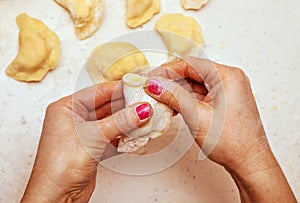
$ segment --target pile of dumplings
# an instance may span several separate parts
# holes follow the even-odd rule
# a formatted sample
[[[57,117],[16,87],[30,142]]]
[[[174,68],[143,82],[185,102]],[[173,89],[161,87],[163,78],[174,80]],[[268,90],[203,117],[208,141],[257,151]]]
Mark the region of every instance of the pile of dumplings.
[[[172,109],[158,102],[146,94],[142,88],[147,78],[133,73],[147,73],[150,65],[145,55],[133,44],[126,42],[110,42],[100,45],[94,49],[85,66],[86,69],[91,79],[94,84],[110,81],[123,80],[125,101],[127,106],[137,102],[147,102],[151,104],[153,108],[153,116],[149,122],[144,126],[132,132],[130,136],[122,135],[118,146],[118,152],[135,152],[139,150],[151,140],[162,135],[169,129],[173,113]],[[60,50],[60,44],[58,36],[52,31],[41,21],[24,14],[20,14],[16,19],[19,30],[19,51],[17,56],[6,69],[6,74],[16,80],[26,82],[36,82],[41,80],[46,76],[47,72],[54,69],[58,65]],[[170,55],[184,57],[192,54],[195,47],[201,47],[203,40],[201,29],[196,20],[190,17],[179,14],[167,14],[160,17],[155,24],[155,29],[160,35]],[[102,21],[104,14],[104,5],[102,0],[55,0],[60,6],[67,10],[70,15],[73,22],[76,36],[80,40],[84,40],[92,36],[98,29]],[[161,7],[160,0],[126,0],[126,23],[129,28],[136,28],[149,21],[152,17],[160,12]],[[197,10],[207,3],[207,0],[181,0],[182,8],[187,9]]]
[[[26,82],[37,82],[43,79],[48,71],[52,70],[57,66],[59,59],[59,50],[60,44],[58,36],[52,31],[41,21],[22,13],[16,19],[19,29],[19,53],[6,69],[6,74],[16,80]],[[203,41],[200,27],[196,21],[190,17],[187,17],[181,14],[168,14],[161,17],[156,23],[155,28],[160,34],[168,50],[171,54],[186,55],[191,54],[193,46],[187,45],[187,43],[182,43],[181,37],[186,39],[200,46]],[[63,8],[68,11],[73,22],[76,36],[79,40],[83,40],[92,36],[98,29],[102,21],[104,14],[104,5],[102,0],[54,0]],[[126,23],[129,28],[136,28],[149,21],[152,17],[160,12],[161,6],[160,0],[126,0]],[[107,79],[107,75],[104,70],[114,71],[114,66],[108,68],[108,63],[104,67],[100,67],[100,72],[94,69],[89,71],[93,82],[98,82],[103,79]],[[207,0],[181,0],[182,7],[187,10],[197,10],[207,3]],[[137,53],[134,57],[139,59],[136,64],[132,63],[127,69],[129,70],[148,65],[141,53]],[[125,50],[137,49],[133,45],[115,44],[108,45],[104,45],[103,49],[109,53],[105,55],[111,55],[109,50],[115,46],[120,46],[125,47]],[[132,56],[124,59],[119,63],[124,63],[124,61],[132,59]],[[120,74],[116,77],[120,80]],[[115,53],[116,56],[121,53]],[[123,72],[127,72],[125,69]],[[120,72],[120,70],[115,71]]]

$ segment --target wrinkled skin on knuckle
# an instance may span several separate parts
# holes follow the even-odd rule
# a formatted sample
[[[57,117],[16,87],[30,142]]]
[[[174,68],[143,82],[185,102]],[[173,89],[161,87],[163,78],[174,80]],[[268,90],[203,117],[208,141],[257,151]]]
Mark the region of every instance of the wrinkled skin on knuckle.
[[[189,129],[191,133],[195,138],[197,137],[201,137],[206,136],[206,131],[202,131],[204,130],[200,128],[202,127],[200,123],[194,122],[193,124],[195,125],[191,125],[190,123],[189,128]]]
[[[194,112],[198,112],[195,114],[197,116],[192,119],[194,121],[193,130],[195,135],[197,135],[197,137],[206,137],[209,131],[212,126],[212,118],[213,110],[211,106],[210,105],[200,106],[198,105]]]
[[[177,108],[178,107],[179,109],[175,109],[179,111],[180,111],[180,103],[179,102],[180,90],[177,86],[176,89],[175,87],[172,93],[168,91],[164,95],[164,100],[166,101],[169,106]]]
[[[133,116],[127,111],[120,111],[115,115],[114,120],[117,126],[123,134],[133,129],[137,128],[137,120],[136,122],[134,118],[133,120]]]

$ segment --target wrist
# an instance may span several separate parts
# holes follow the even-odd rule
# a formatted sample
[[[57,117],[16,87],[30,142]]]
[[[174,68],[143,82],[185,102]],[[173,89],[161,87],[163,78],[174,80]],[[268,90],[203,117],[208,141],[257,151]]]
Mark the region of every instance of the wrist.
[[[26,189],[22,198],[21,202],[42,202],[40,203],[47,202],[67,202],[68,196],[68,195],[60,191],[57,187],[45,182],[46,183],[42,185],[38,184],[33,184],[29,183]]]
[[[33,202],[47,203],[50,202],[68,202],[67,200],[69,199],[68,195],[64,194],[61,194],[56,191],[51,190],[47,192],[47,191],[36,188],[34,188],[28,187],[25,192],[23,196],[21,201],[22,203]]]
[[[82,202],[88,202],[94,190],[96,177],[97,168],[92,171],[92,175],[89,174],[89,178],[81,180],[77,173],[73,173],[69,168],[61,167],[56,167],[55,170],[51,170],[42,166],[41,166],[36,163],[34,167],[28,183],[27,187],[25,191],[21,202],[71,202],[75,200]]]
[[[240,192],[242,202],[296,202],[292,191],[279,165],[270,148],[268,148],[250,159],[245,160],[240,166],[235,169],[229,170],[229,172],[236,183]]]
[[[40,171],[35,168],[34,168],[23,196],[21,202],[65,202],[68,198],[68,194],[65,189],[58,185],[56,181],[51,179],[50,175],[46,172],[44,171]],[[63,180],[60,182],[64,182]]]
[[[228,167],[227,166],[227,170],[231,171],[231,173],[243,177],[254,174],[261,171],[267,171],[275,167],[279,167],[278,163],[273,154],[268,144],[265,144],[267,145],[260,147],[255,148],[257,149],[252,149],[250,153],[249,151],[246,157],[246,155],[242,157],[243,159],[235,164]]]

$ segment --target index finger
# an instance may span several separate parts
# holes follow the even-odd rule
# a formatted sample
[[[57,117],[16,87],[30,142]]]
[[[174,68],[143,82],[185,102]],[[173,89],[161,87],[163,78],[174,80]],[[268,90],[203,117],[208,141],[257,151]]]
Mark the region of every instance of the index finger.
[[[174,80],[178,80],[184,78],[190,78],[196,81],[201,83],[205,83],[209,84],[210,82],[211,77],[214,77],[217,73],[217,64],[207,59],[202,59],[193,57],[189,57],[185,59],[178,59],[165,64],[149,73],[150,78],[151,77],[155,76],[159,76]]]
[[[90,110],[94,110],[107,103],[121,98],[123,97],[122,83],[119,81],[115,81],[113,82],[101,83],[97,85],[83,89],[73,95],[73,102],[78,102],[83,105],[86,109]]]

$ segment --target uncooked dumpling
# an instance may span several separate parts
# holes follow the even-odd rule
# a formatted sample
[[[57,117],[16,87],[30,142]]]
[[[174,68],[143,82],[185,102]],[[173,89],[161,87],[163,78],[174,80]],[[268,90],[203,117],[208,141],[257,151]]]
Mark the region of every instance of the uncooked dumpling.
[[[126,20],[128,27],[134,28],[139,26],[143,24],[152,18],[155,14],[159,13],[160,9],[160,0],[127,0],[126,3]]]
[[[203,6],[209,1],[207,0],[181,0],[181,3],[184,9],[189,10],[197,10],[201,8]]]
[[[131,44],[127,42],[110,42],[99,46],[93,52],[86,65],[87,70],[93,83],[98,83],[102,82],[120,80],[124,74],[142,69],[143,71],[147,71],[149,64],[145,56],[142,52],[138,50],[138,48]]]
[[[16,20],[18,26],[20,30],[19,35],[19,51],[17,56],[7,68],[6,70],[6,74],[11,77],[17,80],[26,82],[39,81],[46,75],[48,71],[54,69],[58,63],[60,51],[59,48],[60,45],[58,36],[53,32],[42,22],[25,14],[19,14]]]
[[[139,128],[128,133],[127,132],[127,136],[122,136],[119,142],[118,149],[119,152],[135,152],[143,146],[147,144],[150,139],[156,138],[164,134],[169,128],[173,114],[173,110],[164,104],[158,102],[147,94],[145,92],[143,87],[147,79],[148,78],[135,74],[129,73],[123,76],[123,88],[126,106],[129,106],[135,103],[142,102],[147,102],[151,105],[153,109],[153,113],[151,119],[146,124]]]
[[[104,14],[104,8],[102,0],[54,0],[57,2],[69,12],[74,24],[75,30],[76,35],[78,39],[82,40],[87,38],[93,35],[97,30],[100,24],[101,24],[102,18]]]
[[[190,17],[185,16],[181,14],[168,14],[161,17],[157,22],[155,26],[156,29],[160,34],[168,50],[172,54],[176,54],[182,57],[193,55],[192,52],[200,46],[202,45],[203,41],[201,30],[201,28],[198,24],[197,21]]]

